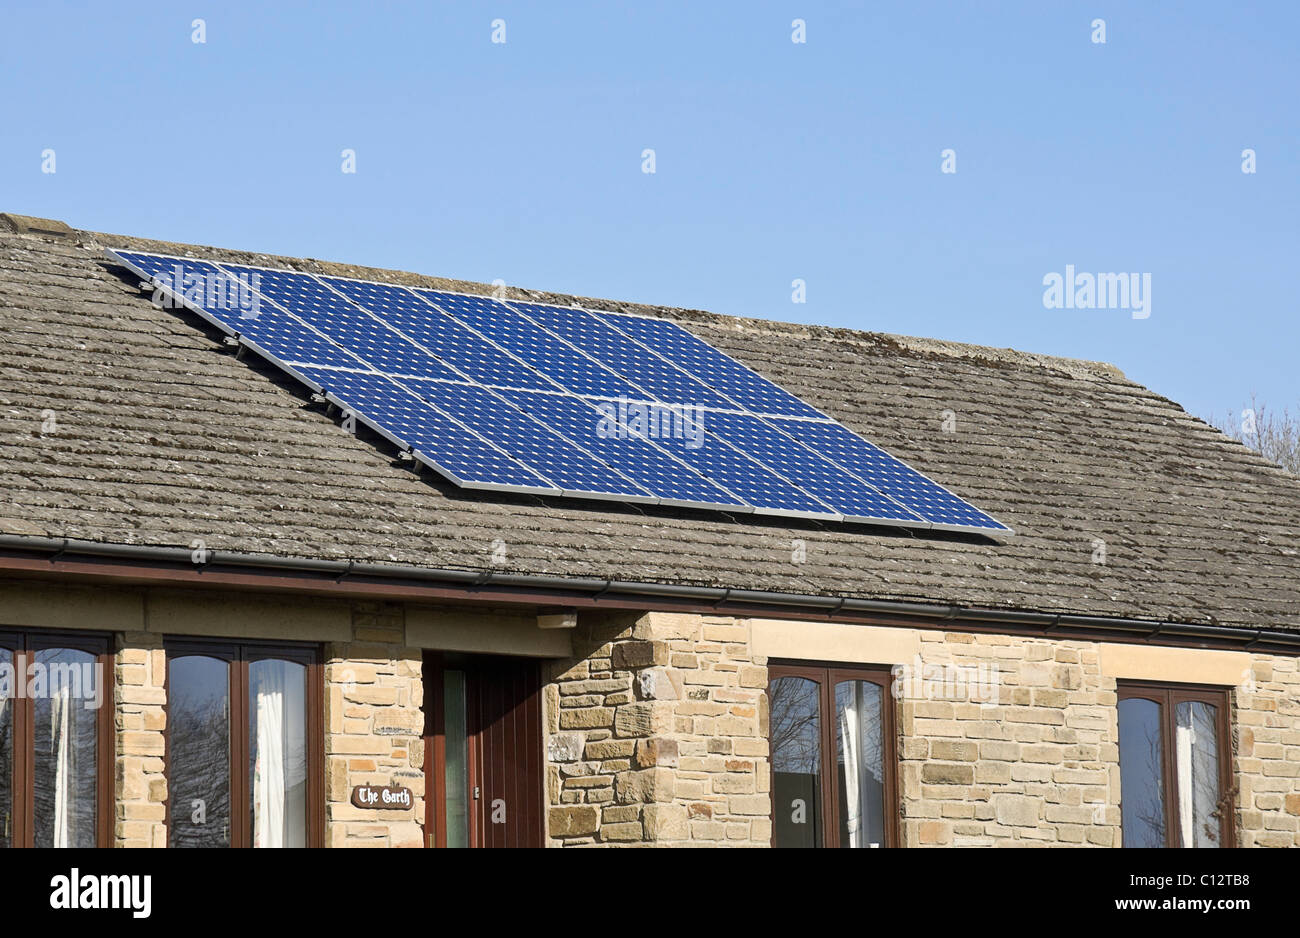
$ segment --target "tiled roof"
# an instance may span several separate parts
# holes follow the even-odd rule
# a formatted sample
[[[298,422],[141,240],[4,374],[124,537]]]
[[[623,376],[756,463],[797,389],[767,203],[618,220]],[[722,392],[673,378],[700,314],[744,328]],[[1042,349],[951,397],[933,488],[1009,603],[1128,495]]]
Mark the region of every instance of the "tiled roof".
[[[156,308],[103,250],[120,246],[475,292],[489,287],[403,273],[171,244],[36,225],[1,219],[0,255],[0,532],[130,544],[188,546],[199,537],[212,549],[277,555],[715,586],[1091,615],[1300,629],[1300,481],[1106,365],[980,347],[520,291],[518,296],[670,317],[1015,528],[1003,542],[666,510],[463,491],[399,465],[387,443],[346,434],[292,382],[264,363],[237,360],[195,315]]]

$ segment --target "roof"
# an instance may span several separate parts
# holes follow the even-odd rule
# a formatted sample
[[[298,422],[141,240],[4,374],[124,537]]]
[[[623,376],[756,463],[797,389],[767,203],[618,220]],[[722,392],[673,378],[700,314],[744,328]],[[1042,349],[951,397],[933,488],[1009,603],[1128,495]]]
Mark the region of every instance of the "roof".
[[[1300,481],[1108,365],[976,346],[511,289],[508,296],[671,318],[1011,526],[1016,537],[928,536],[897,530],[468,491],[412,470],[378,437],[348,435],[275,366],[230,355],[216,331],[188,312],[156,308],[103,250],[122,247],[476,293],[492,292],[488,285],[304,259],[285,258],[73,230],[59,223],[0,215],[0,265],[0,440],[0,533],[72,538],[106,543],[188,547],[198,538],[210,549],[262,554],[979,606],[1001,609],[1300,630]]]

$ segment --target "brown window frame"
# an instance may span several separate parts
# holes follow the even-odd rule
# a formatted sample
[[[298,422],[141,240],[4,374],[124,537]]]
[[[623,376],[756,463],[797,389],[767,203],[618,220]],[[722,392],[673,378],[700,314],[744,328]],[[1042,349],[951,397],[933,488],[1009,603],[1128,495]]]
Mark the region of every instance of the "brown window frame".
[[[230,780],[231,828],[230,849],[252,849],[252,819],[247,807],[249,794],[248,763],[248,665],[256,660],[278,659],[306,665],[306,730],[308,781],[306,792],[307,833],[306,848],[319,848],[325,844],[325,747],[323,656],[319,645],[254,640],[212,641],[188,638],[164,639],[166,662],[166,724],[164,752],[164,774],[169,783],[165,809],[166,842],[171,846],[171,727],[170,704],[173,658],[203,655],[229,664]]]
[[[101,689],[102,703],[96,716],[96,847],[105,848],[113,846],[116,760],[114,729],[115,661],[110,634],[80,631],[63,632],[52,630],[0,627],[0,640],[13,646],[15,675],[25,675],[28,656],[37,651],[52,648],[65,648],[83,651],[94,655],[104,677],[105,686]],[[14,733],[13,776],[11,783],[13,806],[10,842],[14,848],[34,848],[34,825],[33,820],[35,780],[31,755],[35,736],[34,709],[25,694],[16,694],[12,700]]]
[[[1216,707],[1216,750],[1218,758],[1220,799],[1216,807],[1220,820],[1220,848],[1236,846],[1235,813],[1235,787],[1232,768],[1231,695],[1228,688],[1210,685],[1120,680],[1117,684],[1117,722],[1119,702],[1129,699],[1144,699],[1158,704],[1161,708],[1163,798],[1165,811],[1166,848],[1181,847],[1181,828],[1178,822],[1178,788],[1174,754],[1177,704],[1185,702],[1202,702]],[[1122,821],[1122,786],[1121,782],[1121,844],[1123,840]],[[1118,757],[1122,766],[1123,752]]]
[[[822,848],[832,849],[839,848],[839,819],[838,774],[836,770],[836,730],[834,688],[839,682],[861,680],[879,685],[883,693],[882,717],[884,724],[881,728],[885,810],[887,814],[884,825],[885,849],[901,846],[901,806],[898,783],[898,725],[897,702],[892,692],[893,676],[891,666],[781,660],[768,662],[769,689],[773,680],[782,677],[795,677],[811,680],[819,684],[819,699],[822,813],[823,817]],[[772,845],[776,846],[776,800],[772,797]],[[770,750],[770,728],[769,724],[769,760],[772,756]]]

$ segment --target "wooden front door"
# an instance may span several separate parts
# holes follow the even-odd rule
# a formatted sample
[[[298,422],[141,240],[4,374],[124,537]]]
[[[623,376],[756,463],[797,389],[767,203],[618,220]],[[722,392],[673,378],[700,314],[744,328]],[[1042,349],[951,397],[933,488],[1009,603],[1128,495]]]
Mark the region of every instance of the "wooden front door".
[[[541,847],[543,840],[543,777],[540,666],[536,660],[496,656],[460,656],[426,652],[424,667],[426,729],[426,842],[431,846],[502,847]]]

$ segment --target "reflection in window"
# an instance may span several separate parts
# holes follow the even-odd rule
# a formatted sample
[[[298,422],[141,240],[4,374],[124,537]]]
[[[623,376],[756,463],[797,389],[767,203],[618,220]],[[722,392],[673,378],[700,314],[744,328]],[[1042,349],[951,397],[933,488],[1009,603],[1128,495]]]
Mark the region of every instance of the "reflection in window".
[[[252,661],[249,666],[249,747],[251,808],[253,823],[253,847],[303,847],[306,843],[307,820],[306,801],[307,767],[306,739],[306,668],[300,663],[271,659]]]
[[[214,658],[194,655],[174,658],[170,661],[168,730],[170,750],[168,787],[171,812],[170,844],[177,847],[224,847],[230,844],[230,764],[229,663]]]
[[[1192,847],[1220,847],[1220,822],[1217,809],[1220,793],[1217,741],[1218,712],[1216,706],[1198,701],[1182,701],[1176,705],[1175,759],[1177,768],[1179,820],[1182,845]]]
[[[822,844],[821,757],[820,684],[802,677],[777,677],[769,683],[770,731],[773,800],[775,809],[774,844],[779,847],[816,847]]]
[[[59,648],[36,650],[32,677],[34,725],[34,844],[38,847],[94,847],[96,843],[96,757],[97,713],[101,700],[94,655],[81,650]]]
[[[1120,742],[1122,841],[1126,847],[1225,847],[1231,836],[1231,804],[1222,804],[1224,779],[1231,777],[1229,753],[1222,738],[1227,702],[1226,691],[1175,685],[1122,684],[1118,686]]]
[[[467,847],[469,843],[468,748],[466,697],[466,676],[464,671],[446,669],[443,673],[444,691],[444,706],[445,778],[446,847]]]
[[[1161,733],[1161,705],[1144,698],[1134,697],[1120,700],[1118,705],[1121,765],[1121,803],[1123,843],[1126,847],[1163,847],[1166,841],[1163,768],[1163,745]]]
[[[837,764],[839,775],[840,822],[840,847],[881,847],[884,840],[884,807],[885,799],[882,734],[882,686],[866,681],[845,681],[837,684],[835,690],[837,729]]]

